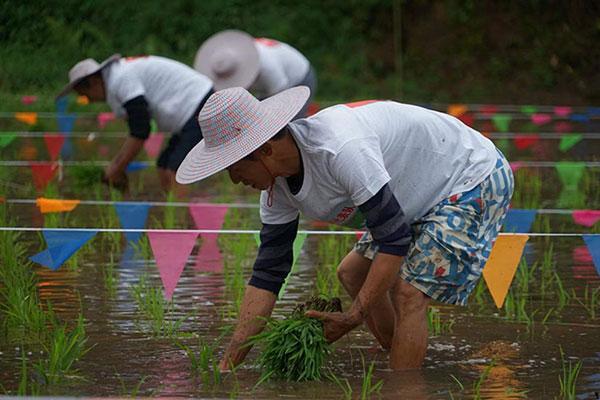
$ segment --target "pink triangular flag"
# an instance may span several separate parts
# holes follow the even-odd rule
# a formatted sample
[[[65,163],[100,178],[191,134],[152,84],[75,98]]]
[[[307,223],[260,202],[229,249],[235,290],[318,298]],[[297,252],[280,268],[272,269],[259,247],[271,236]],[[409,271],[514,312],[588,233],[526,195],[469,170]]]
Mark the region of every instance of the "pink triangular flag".
[[[24,95],[26,96],[22,96],[21,99],[22,104],[26,105],[30,105],[34,103],[38,100],[38,97],[34,95]]]
[[[100,129],[104,128],[108,122],[115,120],[115,115],[111,112],[102,112],[97,115],[97,122]]]
[[[205,229],[218,230],[222,228],[223,222],[228,209],[227,206],[204,204],[191,204],[189,210],[195,223],[197,229]],[[200,270],[213,271],[218,271],[222,270],[222,256],[219,249],[217,241],[218,234],[214,233],[201,233],[202,243],[197,260],[196,268]]]
[[[515,173],[516,173],[519,169],[523,167],[523,163],[520,161],[512,161],[514,162],[509,162],[509,164],[514,174]]]
[[[197,233],[191,232],[149,232],[147,233],[165,291],[165,298],[171,299],[187,260],[196,242]]]
[[[161,149],[164,137],[164,134],[160,132],[152,133],[149,138],[144,142],[144,147],[149,157],[153,158],[157,157]]]
[[[565,117],[569,115],[572,111],[572,108],[568,106],[555,106],[554,109],[554,114],[560,117]]]
[[[567,132],[572,131],[572,125],[568,122],[564,121],[560,121],[554,124],[554,128],[555,132],[559,133],[563,133]]]
[[[46,146],[49,154],[52,161],[56,161],[60,153],[62,148],[65,141],[65,136],[61,134],[47,134],[45,133],[43,137]]]
[[[552,120],[551,116],[547,114],[536,113],[531,115],[531,121],[536,125],[542,125],[548,123]]]
[[[574,210],[572,214],[574,222],[582,226],[591,227],[595,224],[600,220],[600,210]]]

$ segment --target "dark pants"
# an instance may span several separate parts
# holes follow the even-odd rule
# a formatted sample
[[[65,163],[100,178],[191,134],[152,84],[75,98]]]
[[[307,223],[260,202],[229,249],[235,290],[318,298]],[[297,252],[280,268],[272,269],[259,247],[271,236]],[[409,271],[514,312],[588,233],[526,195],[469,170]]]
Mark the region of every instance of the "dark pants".
[[[176,171],[186,156],[193,147],[200,142],[203,137],[198,121],[198,115],[208,98],[215,92],[211,89],[201,102],[195,111],[179,132],[173,133],[166,147],[160,155],[157,161],[157,167]]]

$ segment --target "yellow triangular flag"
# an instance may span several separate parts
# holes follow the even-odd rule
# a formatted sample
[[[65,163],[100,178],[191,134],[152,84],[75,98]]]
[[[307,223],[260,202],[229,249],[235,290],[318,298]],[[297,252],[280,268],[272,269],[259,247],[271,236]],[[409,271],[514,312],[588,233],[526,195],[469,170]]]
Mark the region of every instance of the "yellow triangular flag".
[[[80,202],[80,200],[69,200],[55,199],[39,198],[36,200],[36,204],[40,209],[41,213],[63,212],[72,211]]]
[[[503,235],[498,237],[493,247],[488,260],[483,270],[483,276],[497,308],[501,308],[503,304],[516,271],[523,252],[524,247],[530,236],[523,234],[515,234],[513,235]]]
[[[450,104],[447,109],[447,113],[453,116],[458,117],[466,113],[468,109],[466,105],[460,104]]]
[[[77,96],[76,102],[80,105],[88,105],[89,103],[89,98],[86,96]]]
[[[37,113],[33,112],[19,112],[15,113],[15,119],[29,125],[35,125],[37,121]]]

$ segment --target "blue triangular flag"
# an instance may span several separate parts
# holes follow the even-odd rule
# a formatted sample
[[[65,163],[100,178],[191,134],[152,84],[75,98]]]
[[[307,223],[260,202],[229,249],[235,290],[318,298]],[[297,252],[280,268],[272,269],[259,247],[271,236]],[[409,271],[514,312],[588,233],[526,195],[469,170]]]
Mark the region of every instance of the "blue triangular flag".
[[[530,232],[531,226],[535,218],[537,210],[533,209],[509,209],[503,224],[504,232],[523,233]]]
[[[144,229],[151,205],[144,203],[133,204],[118,202],[115,204],[115,208],[120,221],[121,226],[125,229]],[[125,235],[127,242],[131,242],[136,243],[140,238],[143,232],[126,232]]]
[[[600,116],[600,107],[588,107],[587,110],[588,115],[592,117],[595,116]]]
[[[61,133],[71,133],[76,119],[76,115],[74,114],[62,113],[58,113],[57,116],[57,122],[58,128]]]
[[[64,113],[66,110],[67,109],[68,101],[67,97],[60,97],[56,102],[56,112],[59,113]]]
[[[595,266],[597,274],[600,276],[600,235],[596,234],[591,234],[587,235],[582,235],[585,242],[592,257],[593,262]]]
[[[148,167],[148,163],[141,161],[133,161],[128,164],[126,168],[126,172],[133,172],[145,169]]]
[[[570,115],[570,120],[576,122],[581,122],[585,123],[589,122],[589,116],[586,114],[579,113],[575,113]]]
[[[45,266],[53,270],[57,269],[73,255],[79,248],[96,235],[97,231],[71,231],[49,230],[44,230],[43,235],[47,244],[47,249],[30,257],[30,260]]]

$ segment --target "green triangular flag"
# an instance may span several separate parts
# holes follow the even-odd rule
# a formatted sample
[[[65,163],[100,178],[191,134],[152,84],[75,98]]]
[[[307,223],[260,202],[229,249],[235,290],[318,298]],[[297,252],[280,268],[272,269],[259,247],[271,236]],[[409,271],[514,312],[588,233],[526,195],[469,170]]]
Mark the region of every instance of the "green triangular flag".
[[[537,107],[530,105],[522,105],[520,109],[522,113],[530,116],[531,115],[537,112]]]
[[[509,139],[500,139],[493,142],[495,143],[495,144],[498,149],[504,154],[508,154],[510,147],[510,143]]]
[[[506,132],[509,130],[509,126],[512,119],[512,115],[502,114],[496,114],[491,117],[491,118],[496,128],[497,129],[502,132]]]
[[[0,135],[0,148],[3,148],[7,146],[16,138],[16,134],[12,133],[5,133]]]
[[[560,179],[564,187],[570,190],[577,190],[578,185],[583,175],[585,167],[585,162],[578,162],[560,161],[556,163],[556,169],[558,173]]]
[[[150,122],[151,132],[157,132],[158,130],[157,125],[155,121],[155,120],[152,119]]]
[[[281,299],[286,289],[289,280],[291,275],[295,273],[297,268],[296,267],[297,263],[296,262],[301,252],[301,250],[306,239],[307,235],[306,233],[297,234],[293,244],[293,259],[292,266],[290,272],[286,278],[280,290],[278,298]],[[254,237],[258,246],[260,246],[260,235],[255,232]]]
[[[565,152],[572,148],[577,143],[582,140],[582,134],[566,134],[561,137],[561,138],[559,146],[560,151]]]

